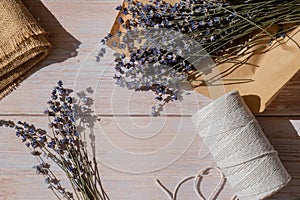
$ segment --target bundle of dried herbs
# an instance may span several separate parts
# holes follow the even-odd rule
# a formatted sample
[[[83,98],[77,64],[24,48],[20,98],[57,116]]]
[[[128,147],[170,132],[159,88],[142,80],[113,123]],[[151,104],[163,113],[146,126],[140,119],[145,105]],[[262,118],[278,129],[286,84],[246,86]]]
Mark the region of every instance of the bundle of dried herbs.
[[[45,182],[58,199],[66,199],[71,200],[75,199],[86,200],[110,200],[103,188],[95,156],[91,159],[89,157],[85,135],[79,130],[83,130],[83,124],[90,128],[97,119],[91,113],[89,100],[84,93],[80,93],[79,100],[70,96],[71,90],[63,88],[63,84],[60,80],[57,86],[51,91],[51,100],[48,101],[48,108],[45,112],[49,119],[49,123],[50,133],[45,130],[28,123],[19,121],[16,123],[12,121],[0,120],[0,126],[12,128],[16,129],[16,135],[28,148],[33,156],[37,158],[38,164],[33,167],[36,169],[37,174],[41,174],[45,178]],[[51,167],[51,164],[56,164],[65,174],[74,191],[68,191],[67,187],[63,186],[61,182]]]
[[[252,55],[265,52],[284,41],[284,37],[292,40],[288,33],[300,24],[300,0],[283,1],[275,0],[245,0],[241,1],[233,0],[191,0],[171,1],[176,3],[169,3],[163,0],[149,0],[148,4],[133,0],[125,0],[123,5],[116,8],[121,14],[118,21],[125,32],[118,31],[115,35],[110,34],[101,41],[108,44],[112,38],[119,37],[119,40],[112,40],[110,45],[121,50],[129,51],[128,55],[124,53],[117,54],[115,68],[117,72],[114,78],[120,86],[138,90],[146,89],[154,91],[157,95],[156,100],[166,102],[177,99],[176,83],[187,80],[195,80],[205,73],[210,73],[210,67],[214,67],[224,63],[235,65],[244,65]],[[142,31],[149,30],[171,30],[180,33],[201,45],[200,51],[193,51],[194,45],[188,42],[184,42],[172,49],[169,45],[156,45],[165,39],[158,33],[150,35]],[[206,56],[210,56],[217,65],[200,68],[194,66]],[[158,78],[154,79],[145,74],[149,71],[149,67],[155,71],[150,76],[157,74]],[[187,52],[183,57],[181,52]],[[144,74],[137,77],[137,73]]]

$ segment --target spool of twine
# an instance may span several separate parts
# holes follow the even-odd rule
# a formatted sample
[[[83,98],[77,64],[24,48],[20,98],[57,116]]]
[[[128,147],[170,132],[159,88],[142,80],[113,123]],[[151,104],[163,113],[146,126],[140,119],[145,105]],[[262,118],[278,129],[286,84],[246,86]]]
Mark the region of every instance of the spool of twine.
[[[0,99],[2,98],[14,89],[17,84],[24,79],[30,70],[47,55],[51,45],[47,39],[47,34],[33,17],[23,4],[21,0],[0,0],[0,76]]]
[[[192,118],[193,122],[197,127],[201,136],[220,169],[235,192],[238,199],[243,200],[260,200],[272,195],[285,186],[289,182],[291,178],[282,164],[276,152],[264,134],[261,128],[253,115],[250,111],[237,91],[233,91],[216,100],[196,113]]]

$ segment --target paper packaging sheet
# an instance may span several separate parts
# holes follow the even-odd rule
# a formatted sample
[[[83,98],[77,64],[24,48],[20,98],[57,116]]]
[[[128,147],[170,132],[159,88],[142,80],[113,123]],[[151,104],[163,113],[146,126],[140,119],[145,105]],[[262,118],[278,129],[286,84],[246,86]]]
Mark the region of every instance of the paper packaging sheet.
[[[265,108],[279,92],[282,87],[295,75],[300,68],[300,50],[295,43],[296,42],[300,45],[300,27],[290,33],[294,41],[287,39],[281,40],[282,44],[265,53],[253,56],[248,62],[258,66],[252,66],[247,64],[243,65],[224,78],[227,80],[234,80],[238,79],[243,80],[253,80],[250,82],[237,84],[237,82],[227,81],[223,80],[223,85],[217,86],[208,86],[211,87],[218,87],[222,88],[224,87],[227,92],[235,89],[239,91],[248,106],[253,113],[263,112]],[[217,96],[212,97],[209,92],[209,88],[206,86],[202,86],[195,88],[196,91],[211,98],[217,98]],[[117,20],[123,14],[119,13],[113,26],[111,32],[114,35],[119,30],[124,31]],[[217,67],[219,74],[230,67],[228,64],[222,64]],[[178,2],[178,0],[166,0],[166,2],[173,3]],[[147,0],[137,0],[143,3],[150,2]],[[219,88],[212,88],[217,90]]]

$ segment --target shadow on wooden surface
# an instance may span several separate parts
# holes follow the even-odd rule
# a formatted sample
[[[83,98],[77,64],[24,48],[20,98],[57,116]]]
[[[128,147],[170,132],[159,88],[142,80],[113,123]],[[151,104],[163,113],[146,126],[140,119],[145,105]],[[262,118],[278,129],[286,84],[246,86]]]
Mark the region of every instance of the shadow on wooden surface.
[[[264,115],[270,115],[279,116],[277,115],[284,116],[295,116],[300,117],[299,112],[300,114],[300,109],[299,105],[300,99],[300,89],[299,85],[300,81],[300,71],[298,71],[288,82],[278,93],[278,94],[270,103],[266,108],[266,110],[261,114]]]
[[[268,118],[257,118],[260,124],[266,135],[276,151],[278,151],[279,156],[283,164],[292,178],[288,185],[268,199],[273,200],[280,200],[284,199],[293,200],[299,200],[300,196],[297,188],[300,188],[300,154],[299,156],[300,148],[300,138],[296,130],[290,121],[292,118],[287,118],[275,119],[271,120]]]
[[[62,62],[72,57],[77,57],[77,50],[81,42],[74,37],[66,30],[64,28],[59,22],[56,18],[40,0],[24,0],[23,2],[28,9],[41,26],[49,33],[49,40],[52,45],[52,49],[49,54],[48,57],[32,70],[31,74],[46,66],[50,65],[54,63]]]

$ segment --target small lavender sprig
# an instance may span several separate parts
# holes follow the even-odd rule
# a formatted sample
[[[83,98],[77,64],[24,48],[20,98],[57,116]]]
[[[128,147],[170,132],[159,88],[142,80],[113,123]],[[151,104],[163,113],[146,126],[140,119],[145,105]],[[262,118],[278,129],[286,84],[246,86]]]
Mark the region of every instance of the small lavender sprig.
[[[16,129],[16,136],[21,139],[24,144],[30,149],[32,155],[37,158],[38,164],[34,166],[37,173],[43,175],[48,186],[54,193],[58,199],[64,198],[70,200],[77,199],[88,200],[92,199],[97,200],[109,200],[109,198],[103,189],[95,157],[91,161],[89,158],[84,138],[79,131],[76,123],[76,119],[86,124],[86,116],[83,121],[78,114],[89,114],[88,104],[86,96],[82,96],[83,105],[76,104],[76,99],[70,96],[71,90],[63,88],[63,84],[60,80],[57,85],[51,92],[51,99],[47,102],[49,106],[45,112],[49,119],[49,128],[53,131],[50,133],[44,130],[26,122],[19,121],[15,123],[12,121],[0,120],[0,126],[4,126]],[[51,160],[63,170],[67,177],[73,189],[73,193],[68,191],[62,186],[59,177],[58,179],[51,169],[51,165],[45,160]]]

